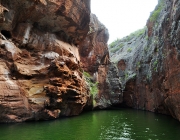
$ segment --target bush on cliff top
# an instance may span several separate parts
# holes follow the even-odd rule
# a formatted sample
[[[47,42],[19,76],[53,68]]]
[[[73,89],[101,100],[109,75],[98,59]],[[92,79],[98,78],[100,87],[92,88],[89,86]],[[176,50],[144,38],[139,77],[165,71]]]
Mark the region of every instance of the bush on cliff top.
[[[160,13],[164,6],[164,0],[159,0],[158,3],[158,4],[155,9],[151,14],[149,20],[152,22],[156,21]]]
[[[120,49],[124,46],[124,43],[122,43],[117,46],[113,48],[110,48],[110,50],[113,54],[114,53]]]
[[[133,39],[132,38],[141,36],[145,31],[146,30],[146,26],[142,29],[140,29],[132,33],[128,36],[129,40]]]
[[[146,30],[146,26],[142,29],[140,29],[123,38],[122,39],[118,39],[113,42],[109,45],[109,49],[111,53],[115,53],[116,52],[125,45],[125,43],[133,39],[134,38],[141,36],[145,31]]]

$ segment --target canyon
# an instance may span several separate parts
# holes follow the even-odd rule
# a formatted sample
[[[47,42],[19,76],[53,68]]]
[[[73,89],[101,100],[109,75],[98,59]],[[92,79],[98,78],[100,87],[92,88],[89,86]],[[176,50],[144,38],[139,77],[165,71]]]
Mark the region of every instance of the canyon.
[[[97,109],[106,109],[115,106],[119,107],[123,106],[170,115],[176,119],[180,120],[180,80],[180,67],[179,63],[180,59],[179,40],[180,26],[179,22],[180,16],[179,14],[180,4],[179,0],[160,0],[154,11],[150,17],[145,28],[131,35],[113,42],[110,46],[107,44],[109,37],[108,29],[101,23],[95,15],[91,13],[90,6],[90,0],[81,1],[77,0],[27,0],[23,1],[19,0],[14,1],[8,0],[1,0],[0,7],[0,87],[0,122],[6,123],[15,122],[46,120],[69,116],[79,115],[83,111]]]

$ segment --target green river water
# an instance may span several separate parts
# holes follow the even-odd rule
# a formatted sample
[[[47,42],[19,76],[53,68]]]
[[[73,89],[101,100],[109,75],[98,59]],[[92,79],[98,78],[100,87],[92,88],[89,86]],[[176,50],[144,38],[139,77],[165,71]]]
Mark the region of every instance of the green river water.
[[[84,113],[79,116],[50,121],[40,122],[34,122],[11,124],[0,124],[0,140],[180,140],[180,122],[168,116],[161,115],[148,112],[126,109],[119,110],[112,110],[100,111],[88,112]]]

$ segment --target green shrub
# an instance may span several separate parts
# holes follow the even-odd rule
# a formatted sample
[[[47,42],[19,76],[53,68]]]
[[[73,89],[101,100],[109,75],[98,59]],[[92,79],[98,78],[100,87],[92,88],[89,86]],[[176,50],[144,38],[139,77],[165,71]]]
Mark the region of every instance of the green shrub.
[[[119,49],[123,47],[124,45],[122,42],[118,47]]]
[[[114,48],[110,48],[110,52],[114,53],[124,46],[124,44],[122,42],[121,44]]]
[[[131,48],[127,48],[129,49],[126,51],[130,53],[132,50]]]
[[[145,46],[144,49],[145,54],[148,50],[148,46]]]
[[[148,82],[151,78],[151,73],[149,71],[146,77],[146,79]]]
[[[91,83],[90,89],[90,93],[94,96],[93,97],[98,93],[98,82],[94,82],[96,83]]]
[[[87,78],[89,80],[90,77],[91,79],[91,75],[87,72],[84,71],[83,74],[86,80]]]
[[[158,63],[158,62],[157,59],[153,64],[155,67]]]
[[[117,39],[110,44],[109,45],[110,49],[111,48],[115,47],[119,40],[120,39]]]
[[[122,39],[118,39],[112,42],[109,46],[110,52],[114,53],[115,52],[117,51],[125,45],[124,43],[118,44],[121,42],[127,42],[136,37],[138,37],[142,35],[142,33],[143,35],[147,27],[146,26],[142,29],[140,29],[123,38]],[[116,45],[119,44],[118,46]]]
[[[128,41],[135,37],[138,37],[144,33],[147,27],[146,26],[142,29],[140,29],[132,33],[128,36],[127,35],[127,39]]]
[[[134,38],[138,37],[144,34],[147,27],[146,26],[142,29],[140,29],[132,33],[128,36],[125,37],[121,39],[118,39],[113,42],[109,45],[109,49],[110,53],[115,53],[116,52],[123,47],[126,43],[127,42],[133,39]],[[130,48],[126,51],[130,53],[132,50],[131,48]],[[146,39],[148,39],[148,36],[146,36]]]
[[[136,67],[139,69],[141,66],[140,60],[138,63],[137,61]]]
[[[157,72],[158,64],[158,60],[156,60],[156,62],[155,60],[153,64],[154,70],[155,71]]]
[[[158,3],[158,4],[155,9],[151,14],[150,17],[150,21],[152,22],[156,21],[160,13],[164,6],[164,0],[159,0]]]
[[[113,53],[114,53],[119,50],[118,46],[117,48],[113,48],[109,51]]]
[[[91,75],[87,72],[83,72],[83,74],[87,83],[90,90],[90,92],[93,96],[94,97],[98,92],[98,82],[93,82]]]
[[[125,80],[127,80],[129,76],[128,72],[126,73],[125,74]]]

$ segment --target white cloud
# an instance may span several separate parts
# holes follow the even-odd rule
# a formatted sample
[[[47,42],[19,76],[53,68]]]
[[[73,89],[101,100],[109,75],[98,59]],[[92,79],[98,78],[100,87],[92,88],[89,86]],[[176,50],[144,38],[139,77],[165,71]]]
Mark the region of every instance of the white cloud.
[[[91,9],[92,13],[96,14],[99,20],[108,28],[110,36],[109,43],[110,43],[118,38],[121,38],[128,35],[133,32],[144,27],[149,16],[151,11],[153,11],[155,7],[157,4],[158,0],[91,0]]]

